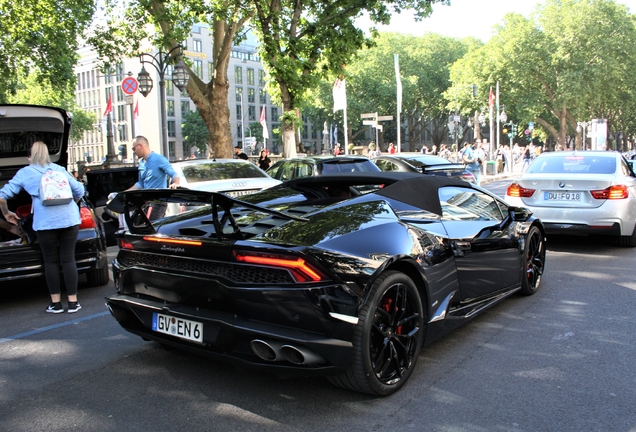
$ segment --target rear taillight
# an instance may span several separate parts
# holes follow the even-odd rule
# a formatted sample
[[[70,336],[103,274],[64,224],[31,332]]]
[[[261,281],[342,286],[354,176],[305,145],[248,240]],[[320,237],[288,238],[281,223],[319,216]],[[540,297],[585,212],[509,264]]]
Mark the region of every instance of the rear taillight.
[[[80,209],[80,224],[79,228],[84,229],[95,228],[97,225],[93,212],[87,207],[82,206]]]
[[[627,186],[623,185],[614,185],[602,190],[594,190],[590,192],[593,198],[598,199],[625,199],[629,197],[629,192]]]
[[[286,255],[239,252],[234,251],[234,259],[239,262],[251,264],[282,268],[289,270],[296,282],[317,282],[324,279],[324,275],[314,268],[303,259],[299,257]]]
[[[535,190],[533,189],[528,189],[521,187],[518,183],[514,183],[509,186],[507,190],[506,195],[512,197],[530,197],[534,194]]]
[[[118,238],[117,240],[118,246],[120,249],[124,249],[133,250],[134,248],[134,246],[128,241],[124,238]]]
[[[476,183],[476,180],[473,174],[471,173],[463,173],[461,176],[462,179],[468,182],[472,183]]]

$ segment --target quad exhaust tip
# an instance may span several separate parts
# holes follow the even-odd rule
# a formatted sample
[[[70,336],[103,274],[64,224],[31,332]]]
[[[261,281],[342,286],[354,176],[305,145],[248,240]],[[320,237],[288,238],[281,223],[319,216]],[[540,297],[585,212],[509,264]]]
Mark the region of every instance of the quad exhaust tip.
[[[320,364],[325,363],[324,358],[306,347],[291,345],[273,341],[267,341],[259,339],[254,339],[250,344],[252,351],[260,358],[267,361],[287,361],[293,364],[299,365]]]

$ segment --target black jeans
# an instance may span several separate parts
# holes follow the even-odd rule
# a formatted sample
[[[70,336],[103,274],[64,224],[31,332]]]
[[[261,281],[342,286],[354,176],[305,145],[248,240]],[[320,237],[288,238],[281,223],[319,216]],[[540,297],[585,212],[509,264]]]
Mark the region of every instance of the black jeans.
[[[50,295],[60,294],[61,290],[60,285],[60,264],[64,278],[67,295],[77,295],[78,275],[75,257],[75,247],[78,236],[79,228],[79,224],[66,228],[36,231],[44,261],[45,276]]]

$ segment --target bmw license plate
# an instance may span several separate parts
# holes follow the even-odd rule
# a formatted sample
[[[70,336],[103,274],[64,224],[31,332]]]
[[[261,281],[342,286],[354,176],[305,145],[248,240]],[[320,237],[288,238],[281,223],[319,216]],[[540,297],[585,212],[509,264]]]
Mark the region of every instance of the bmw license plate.
[[[203,342],[203,327],[202,323],[170,316],[158,313],[153,313],[152,330],[157,332],[179,337],[188,340],[201,343]]]
[[[581,201],[581,192],[544,192],[544,200],[549,201]]]

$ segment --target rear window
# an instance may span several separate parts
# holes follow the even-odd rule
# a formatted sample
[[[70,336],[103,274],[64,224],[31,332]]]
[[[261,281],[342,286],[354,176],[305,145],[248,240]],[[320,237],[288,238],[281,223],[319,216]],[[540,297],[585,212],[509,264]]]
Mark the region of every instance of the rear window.
[[[324,162],[319,165],[322,174],[331,174],[355,172],[367,172],[371,171],[376,172],[381,170],[370,160],[357,160],[347,161],[343,160],[341,161],[336,161]]]
[[[526,172],[531,173],[560,174],[612,174],[616,172],[616,158],[612,156],[584,155],[579,154],[575,155],[569,155],[561,157],[555,157],[537,158],[529,167]]]
[[[28,152],[34,142],[41,141],[45,143],[49,149],[49,153],[53,155],[59,153],[63,143],[64,135],[64,126],[59,119],[51,118],[18,118],[12,117],[4,120],[0,120],[0,157],[4,158],[9,157],[24,157],[28,156]],[[32,131],[36,124],[38,131]]]
[[[414,157],[404,158],[404,160],[413,166],[418,167],[424,166],[439,165],[452,165],[452,163],[446,159],[436,156],[426,156],[422,157]]]
[[[186,165],[181,168],[188,183],[194,183],[219,180],[224,180],[246,178],[267,178],[268,176],[254,165],[250,163],[227,163],[211,162],[207,164]]]

